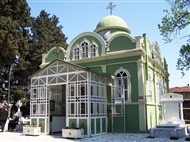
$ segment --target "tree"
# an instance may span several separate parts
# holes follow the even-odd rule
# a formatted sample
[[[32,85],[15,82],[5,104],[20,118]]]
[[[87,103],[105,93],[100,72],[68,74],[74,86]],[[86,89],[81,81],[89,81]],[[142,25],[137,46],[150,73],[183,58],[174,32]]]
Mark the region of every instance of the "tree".
[[[30,16],[30,9],[26,1],[27,0],[1,0],[0,3],[0,72],[1,70],[0,79],[0,84],[2,85],[0,88],[0,97],[2,97],[2,94],[8,96],[8,102],[11,97],[14,97],[14,102],[16,102],[29,93],[30,89],[30,83],[29,76],[38,70],[39,70],[39,66],[42,62],[42,54],[45,53],[55,46],[57,47],[60,46],[66,49],[67,47],[66,41],[67,39],[62,31],[62,25],[58,25],[59,21],[55,15],[51,16],[44,10],[42,10],[37,18]]]
[[[10,88],[11,77],[12,71],[16,68],[23,66],[24,66],[29,63],[22,59],[28,54],[29,47],[28,42],[29,31],[28,28],[30,26],[31,22],[30,13],[30,9],[27,4],[26,0],[1,0],[0,3],[0,53],[0,57],[1,71],[6,70],[8,71],[7,76],[8,74],[8,88]],[[19,66],[14,67],[14,62],[15,64],[16,57],[18,57]],[[10,96],[10,89],[8,89],[8,96]]]
[[[1,90],[3,94],[7,94],[8,104],[10,101],[10,95],[12,94],[20,96],[25,92],[20,91],[22,90],[20,86],[19,87],[13,84],[11,84],[13,78],[13,74],[15,69],[20,69],[18,68],[24,66],[29,63],[23,59],[28,53],[29,50],[28,41],[29,32],[28,27],[30,26],[31,22],[30,13],[30,9],[27,4],[26,0],[1,0],[0,3],[0,66],[1,72],[5,72],[1,76],[2,78],[0,84],[5,83],[5,81],[8,83],[7,90],[5,90],[1,89]],[[19,62],[19,66],[15,65]],[[9,117],[10,115],[10,110],[12,109],[9,109]]]
[[[180,31],[181,31],[189,26],[190,22],[190,15],[189,11],[190,5],[190,0],[165,0],[170,4],[171,8],[170,10],[164,10],[164,11],[166,14],[167,15],[162,18],[162,23],[157,25],[160,31],[162,36],[163,36],[166,43],[172,42],[174,38],[176,38],[177,35],[180,35]],[[185,75],[184,71],[187,70],[189,70],[190,66],[190,44],[190,35],[183,35],[182,39],[183,38],[185,38],[187,39],[187,43],[181,46],[181,48],[179,52],[179,57],[177,61],[177,65],[176,66],[178,70],[181,70],[183,76],[184,75]]]
[[[32,74],[38,70],[39,70],[39,67],[42,62],[42,54],[47,53],[52,47],[56,47],[60,46],[66,49],[68,45],[66,44],[67,36],[66,38],[62,31],[63,26],[62,25],[58,25],[59,23],[59,18],[54,15],[52,16],[44,10],[42,10],[37,18],[33,18],[30,37],[30,50],[28,56],[27,54],[27,59],[30,63],[28,67],[30,70],[27,71],[27,73],[31,75]],[[32,68],[32,71],[31,69],[29,68]]]

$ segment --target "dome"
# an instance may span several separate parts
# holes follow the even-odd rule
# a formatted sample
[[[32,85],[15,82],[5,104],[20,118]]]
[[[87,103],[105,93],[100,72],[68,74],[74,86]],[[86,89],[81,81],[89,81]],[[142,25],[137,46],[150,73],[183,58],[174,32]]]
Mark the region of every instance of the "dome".
[[[124,20],[117,16],[112,15],[108,15],[110,16],[107,16],[100,20],[100,21],[97,25],[95,30],[94,31],[94,32],[98,32],[106,29],[114,29],[112,28],[116,29],[115,28],[124,30],[128,33],[130,34],[131,32],[129,28],[128,29],[127,25]]]

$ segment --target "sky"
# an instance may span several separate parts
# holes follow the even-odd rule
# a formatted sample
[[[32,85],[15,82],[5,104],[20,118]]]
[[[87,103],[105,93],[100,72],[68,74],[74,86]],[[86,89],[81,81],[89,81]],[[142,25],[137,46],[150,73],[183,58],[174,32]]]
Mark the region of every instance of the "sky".
[[[189,34],[189,29],[185,29],[176,37],[172,43],[164,43],[163,37],[160,33],[158,28],[158,24],[161,23],[161,19],[166,15],[163,11],[165,9],[170,9],[170,5],[164,0],[119,0],[115,1],[97,0],[27,0],[28,4],[31,9],[31,16],[36,17],[38,16],[41,10],[45,10],[48,13],[50,13],[50,16],[55,15],[59,18],[60,23],[59,24],[63,26],[62,30],[68,39],[67,42],[68,44],[78,35],[84,32],[93,32],[95,29],[99,21],[106,16],[110,15],[110,11],[106,9],[106,8],[110,2],[111,2],[117,6],[113,10],[112,15],[118,16],[124,20],[131,31],[131,37],[141,36],[146,32],[147,36],[151,43],[157,41],[159,45],[161,51],[161,55],[165,57],[168,65],[169,79],[169,87],[185,86],[190,83],[189,76],[189,72],[185,72],[185,76],[183,78],[180,71],[176,69],[177,58],[179,57],[179,52],[181,45],[185,43],[187,39],[180,39],[185,35]]]

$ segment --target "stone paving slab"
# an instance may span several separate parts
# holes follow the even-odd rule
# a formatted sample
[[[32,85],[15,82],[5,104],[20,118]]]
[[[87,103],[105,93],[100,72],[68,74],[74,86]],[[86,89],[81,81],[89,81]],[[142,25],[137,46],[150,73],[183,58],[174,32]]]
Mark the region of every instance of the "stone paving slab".
[[[25,137],[22,133],[23,132],[0,132],[0,142],[51,142],[49,141],[54,142],[185,142],[185,138],[188,136],[179,139],[177,140],[170,140],[168,134],[166,133],[159,135],[155,138],[146,138],[150,135],[149,134],[145,134],[123,133],[109,133],[102,135],[96,136],[89,138],[90,137],[85,137],[81,139],[68,139],[62,138],[62,134],[61,133],[57,133],[52,135],[46,135],[34,136],[30,136],[26,135]]]

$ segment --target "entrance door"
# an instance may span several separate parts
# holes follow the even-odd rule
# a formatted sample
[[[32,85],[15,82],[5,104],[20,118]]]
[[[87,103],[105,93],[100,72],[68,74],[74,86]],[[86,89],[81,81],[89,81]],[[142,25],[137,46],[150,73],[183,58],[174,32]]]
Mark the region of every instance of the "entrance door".
[[[65,114],[66,107],[65,103],[66,91],[66,85],[64,84],[60,85],[58,85],[50,86],[50,133],[59,132],[61,132],[63,127],[64,129],[66,126],[66,112]]]
[[[112,88],[112,131],[115,132],[124,132],[126,131],[125,120],[125,99],[124,90],[122,85],[117,85],[113,87]]]

